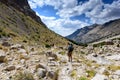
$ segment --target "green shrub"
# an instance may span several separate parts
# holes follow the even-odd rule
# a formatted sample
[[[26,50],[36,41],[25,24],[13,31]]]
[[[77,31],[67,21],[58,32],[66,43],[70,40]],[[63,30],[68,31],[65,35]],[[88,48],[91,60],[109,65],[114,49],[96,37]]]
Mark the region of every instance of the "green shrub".
[[[84,43],[79,43],[69,39],[66,39],[69,41],[73,43],[74,44],[81,46],[87,47],[89,45]]]
[[[117,47],[120,47],[119,43],[118,45],[117,43]]]
[[[100,42],[102,43],[94,44],[93,47],[99,47],[107,44],[105,43],[107,42]]]
[[[45,44],[46,49],[47,48],[51,48],[51,47],[49,44]]]
[[[60,53],[58,54],[65,55],[65,52],[63,51],[62,52],[58,52]]]
[[[81,77],[77,80],[89,80],[85,77]]]
[[[14,80],[34,80],[33,75],[31,73],[25,72],[20,72],[14,76],[13,79]]]
[[[73,77],[75,77],[77,74],[76,70],[74,70],[72,71],[70,76]]]
[[[97,44],[92,45],[94,46],[92,47],[100,47],[106,45],[114,45],[114,43],[112,42],[101,42]]]
[[[92,77],[95,76],[96,72],[93,70],[87,70],[86,72],[88,73],[88,77]]]
[[[80,52],[81,54],[85,54],[85,52],[81,51]]]
[[[109,76],[110,74],[108,71],[104,71],[103,73],[104,75]]]
[[[23,40],[24,43],[27,43],[27,40]]]

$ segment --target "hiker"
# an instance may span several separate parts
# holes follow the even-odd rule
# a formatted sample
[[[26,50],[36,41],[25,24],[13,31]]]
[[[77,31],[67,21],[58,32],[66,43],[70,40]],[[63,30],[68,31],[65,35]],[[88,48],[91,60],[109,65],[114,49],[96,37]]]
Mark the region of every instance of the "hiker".
[[[67,52],[68,57],[68,61],[71,62],[72,62],[72,53],[74,49],[73,45],[69,43],[68,44],[68,54]]]

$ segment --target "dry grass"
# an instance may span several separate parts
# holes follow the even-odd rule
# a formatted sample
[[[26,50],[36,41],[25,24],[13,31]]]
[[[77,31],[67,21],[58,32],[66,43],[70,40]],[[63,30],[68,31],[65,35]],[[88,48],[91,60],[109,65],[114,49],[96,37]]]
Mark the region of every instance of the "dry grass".
[[[88,70],[85,72],[89,74],[88,75],[87,77],[91,78],[95,76],[96,72],[93,70]]]
[[[111,65],[107,67],[108,70],[117,71],[115,70],[120,70],[120,66],[112,65]]]
[[[12,80],[35,80],[33,76],[34,75],[28,72],[20,72],[22,71],[19,72],[15,75],[13,76]]]
[[[77,71],[75,70],[73,70],[70,75],[72,77],[76,77],[77,75]]]
[[[15,9],[8,9],[10,8],[3,4],[1,5],[0,6],[0,14],[2,17],[0,20],[0,28],[3,28],[4,26],[4,30],[2,32],[2,36],[7,35],[9,35],[9,37],[12,37],[14,43],[15,42],[21,42],[26,41],[27,44],[34,44],[36,43],[42,45],[48,44],[49,45],[54,44],[59,46],[61,45],[65,45],[68,41],[59,35],[56,34],[52,31],[47,28],[46,27],[45,25],[41,24],[40,24],[32,19],[31,17],[25,15],[21,12],[20,12]]]
[[[89,79],[83,76],[77,79],[78,80],[89,80]]]

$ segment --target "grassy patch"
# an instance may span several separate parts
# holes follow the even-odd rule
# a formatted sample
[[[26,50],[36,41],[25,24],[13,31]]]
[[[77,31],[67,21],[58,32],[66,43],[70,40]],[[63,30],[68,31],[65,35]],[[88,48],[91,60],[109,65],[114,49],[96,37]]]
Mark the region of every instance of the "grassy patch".
[[[45,44],[46,49],[47,48],[51,48],[51,47],[49,44]]]
[[[72,77],[76,77],[77,75],[77,74],[76,70],[73,70],[70,75]]]
[[[92,45],[94,46],[92,47],[100,47],[106,45],[114,45],[114,43],[112,42],[101,42],[97,44]]]
[[[104,75],[109,76],[110,74],[107,70],[103,72]]]
[[[63,52],[59,52],[59,54],[64,55],[65,55],[65,51],[61,51]]]
[[[87,70],[86,73],[88,73],[88,77],[93,78],[91,77],[95,76],[96,72],[93,70]]]
[[[110,65],[109,67],[108,65],[108,70],[117,71],[115,70],[120,70],[120,66]]]
[[[77,80],[89,80],[89,79],[85,77],[81,77]]]
[[[27,72],[21,72],[21,70],[18,74],[14,75],[13,79],[11,80],[34,80],[34,78],[32,74]]]
[[[81,51],[80,52],[81,54],[85,54],[85,52]]]

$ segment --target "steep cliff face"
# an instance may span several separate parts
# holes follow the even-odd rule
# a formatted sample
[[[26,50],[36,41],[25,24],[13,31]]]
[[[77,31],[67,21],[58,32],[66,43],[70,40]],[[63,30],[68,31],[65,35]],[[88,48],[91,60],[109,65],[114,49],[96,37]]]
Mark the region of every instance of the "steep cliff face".
[[[22,42],[20,41],[25,42],[31,43],[35,44],[33,43],[38,43],[42,45],[42,44],[45,45],[52,44],[61,45],[66,43],[67,41],[67,40],[50,30],[44,25],[38,16],[36,16],[35,12],[32,10],[28,4],[27,0],[0,0],[0,39],[4,37],[10,38],[15,42]]]
[[[93,42],[101,40],[112,37],[118,35],[120,35],[120,19],[115,19],[117,20],[113,20],[102,25],[95,25],[89,26],[79,29],[72,34],[66,37],[69,39],[71,39],[79,43],[86,43]]]
[[[27,0],[0,0],[2,2],[8,6],[11,7],[15,8],[20,11],[24,13],[25,15],[29,16],[38,22],[42,24],[43,24],[41,21],[40,16],[39,18],[36,14],[30,7]]]

